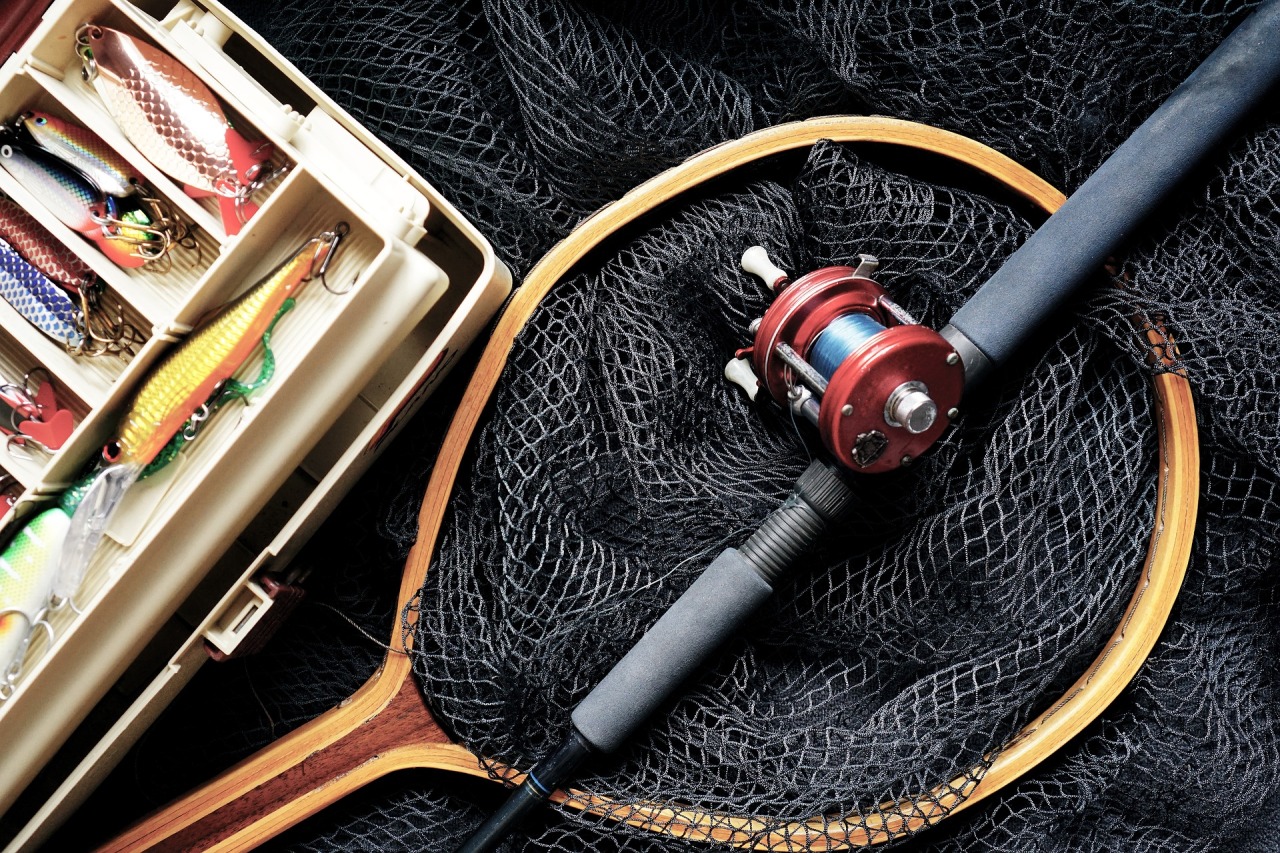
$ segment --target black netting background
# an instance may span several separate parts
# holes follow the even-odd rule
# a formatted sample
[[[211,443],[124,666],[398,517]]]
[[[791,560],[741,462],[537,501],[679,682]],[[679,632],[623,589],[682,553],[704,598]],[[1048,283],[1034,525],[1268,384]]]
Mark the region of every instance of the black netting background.
[[[852,810],[919,792],[969,769],[1066,688],[1095,654],[1133,588],[1151,525],[1155,469],[1149,375],[1130,318],[1161,317],[1176,336],[1197,396],[1204,455],[1201,523],[1184,592],[1161,642],[1122,698],[1062,752],[997,797],[900,845],[918,851],[1270,851],[1280,830],[1280,615],[1275,568],[1280,522],[1280,111],[1273,100],[1140,236],[1121,263],[1124,292],[1100,285],[980,397],[967,402],[963,422],[912,470],[863,482],[854,521],[821,548],[633,746],[584,773],[584,788],[624,800],[660,798],[715,811],[793,819]],[[414,665],[427,698],[453,735],[484,755],[526,766],[559,739],[570,708],[721,547],[737,543],[784,495],[807,462],[811,435],[784,416],[749,404],[719,373],[767,302],[760,286],[735,268],[742,249],[757,241],[795,273],[873,253],[893,297],[936,326],[1026,237],[1036,219],[968,175],[884,150],[827,145],[735,175],[619,236],[551,293],[522,334],[461,478],[442,545],[417,603]],[[518,278],[584,215],[700,149],[783,120],[840,112],[891,114],[956,130],[1004,151],[1067,190],[1079,184],[1248,10],[1242,3],[809,2],[770,9],[754,3],[424,3],[317,5],[295,2],[234,5],[307,74],[404,155],[487,233]],[[60,840],[70,846],[136,817],[346,697],[372,672],[382,651],[342,617],[382,640],[391,634],[396,584],[453,384],[404,434],[301,558],[315,566],[312,598],[263,657],[205,669]],[[495,784],[428,771],[391,776],[272,842],[290,850],[451,850],[502,798]],[[507,850],[689,851],[707,848],[548,809]]]

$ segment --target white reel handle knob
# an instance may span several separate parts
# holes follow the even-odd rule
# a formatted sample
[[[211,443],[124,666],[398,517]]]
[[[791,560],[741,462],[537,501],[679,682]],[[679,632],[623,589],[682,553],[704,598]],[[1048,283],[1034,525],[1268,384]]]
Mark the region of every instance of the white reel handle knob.
[[[742,269],[760,278],[769,289],[776,291],[786,282],[789,277],[787,273],[773,263],[764,247],[755,245],[745,251],[741,260]]]
[[[724,372],[725,377],[731,382],[742,388],[746,393],[751,401],[755,401],[760,388],[760,384],[748,358],[736,358],[729,361],[726,365]]]

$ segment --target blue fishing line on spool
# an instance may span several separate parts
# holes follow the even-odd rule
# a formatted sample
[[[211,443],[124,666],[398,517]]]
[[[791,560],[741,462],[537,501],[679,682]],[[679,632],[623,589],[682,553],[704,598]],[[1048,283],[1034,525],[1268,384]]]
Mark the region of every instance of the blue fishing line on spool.
[[[885,327],[868,315],[855,312],[838,317],[820,333],[809,349],[807,359],[819,373],[829,380],[843,361],[877,334],[885,331]]]

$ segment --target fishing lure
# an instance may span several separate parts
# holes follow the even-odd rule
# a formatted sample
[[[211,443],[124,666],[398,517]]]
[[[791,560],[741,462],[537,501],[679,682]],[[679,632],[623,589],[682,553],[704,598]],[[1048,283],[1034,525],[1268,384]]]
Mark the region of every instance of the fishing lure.
[[[50,235],[25,209],[9,198],[0,195],[0,238],[8,243],[33,266],[64,289],[74,293],[84,289],[91,289],[95,286],[97,279],[91,268],[70,249]]]
[[[29,263],[5,241],[0,240],[0,295],[38,329],[53,339],[65,344],[70,352],[80,350],[84,344],[83,326],[84,320],[82,313],[69,296]]]
[[[119,31],[90,23],[81,27],[76,35],[86,80],[90,81],[126,137],[157,167],[184,184],[185,192],[194,197],[218,196],[223,225],[229,235],[236,234],[258,208],[249,198],[258,189],[284,172],[270,168],[271,144],[249,141],[231,126],[217,98],[191,70],[163,51]]]
[[[105,194],[121,198],[137,193],[143,184],[134,169],[116,152],[92,131],[43,112],[29,111],[18,118],[36,145],[76,168],[94,183]]]
[[[71,595],[59,596],[56,590],[56,581],[75,511],[86,494],[91,481],[87,476],[78,481],[60,496],[57,504],[39,513],[21,528],[0,555],[0,668],[0,702],[11,695],[22,670],[22,663],[36,626],[43,624],[53,638],[52,630],[44,620],[46,613],[71,603]]]
[[[124,319],[122,311],[118,306],[115,319],[107,316],[101,306],[100,285],[84,286],[68,292],[29,261],[0,236],[0,295],[42,332],[65,345],[71,354],[92,357],[111,354],[127,357],[132,354],[134,345],[143,341],[142,335]]]
[[[120,238],[144,247],[139,253],[150,259],[159,252],[148,232],[159,231],[165,235],[162,245],[165,252],[175,244],[196,248],[189,228],[174,212],[171,205],[149,190],[129,163],[92,131],[52,115],[37,111],[28,111],[17,119],[27,134],[37,146],[67,163],[85,176],[106,195],[117,199]],[[130,228],[131,224],[144,228]]]
[[[71,514],[60,505],[43,511],[22,527],[0,556],[0,668],[0,699],[8,698],[21,672],[22,661],[36,626],[40,623],[50,604],[56,572],[61,560],[63,546],[71,525]]]
[[[104,254],[114,262],[124,267],[139,267],[149,259],[163,255],[168,249],[168,238],[163,232],[144,230],[140,223],[121,220],[116,199],[103,193],[79,171],[23,139],[13,126],[0,130],[0,165],[47,206],[50,212],[66,225],[93,241]]]
[[[6,448],[15,445],[25,448],[30,446],[44,453],[50,453],[61,448],[75,429],[75,421],[71,412],[60,406],[53,384],[47,379],[38,383],[33,391],[29,383],[34,375],[47,372],[42,367],[25,374],[22,385],[0,379],[0,433],[7,435]]]
[[[124,320],[122,306],[117,305],[114,319],[107,316],[102,304],[103,285],[88,265],[63,244],[46,231],[31,215],[10,199],[0,195],[0,239],[10,245],[23,259],[47,278],[78,301],[84,324],[82,330],[87,340],[73,352],[79,355],[95,356],[110,353],[124,357],[132,353],[135,345],[145,340],[139,331]]]
[[[68,599],[79,586],[91,556],[115,508],[133,482],[166,463],[184,442],[191,439],[208,414],[230,399],[243,398],[269,381],[275,364],[268,343],[276,321],[293,306],[293,297],[307,281],[324,277],[343,237],[350,231],[346,223],[339,223],[334,229],[311,238],[277,268],[204,322],[153,369],[126,407],[116,436],[103,447],[100,466],[73,514],[72,527],[55,584],[55,594]],[[262,373],[250,384],[237,383],[231,378],[262,341],[267,350]]]

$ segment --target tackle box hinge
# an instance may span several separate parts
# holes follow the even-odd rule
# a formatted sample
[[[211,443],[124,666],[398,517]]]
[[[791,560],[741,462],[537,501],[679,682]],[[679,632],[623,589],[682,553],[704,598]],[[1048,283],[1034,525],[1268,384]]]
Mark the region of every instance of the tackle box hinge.
[[[204,643],[209,656],[216,661],[240,658],[260,651],[280,627],[304,597],[305,591],[300,587],[268,574],[260,574],[245,582],[229,603],[213,620],[204,633]]]

